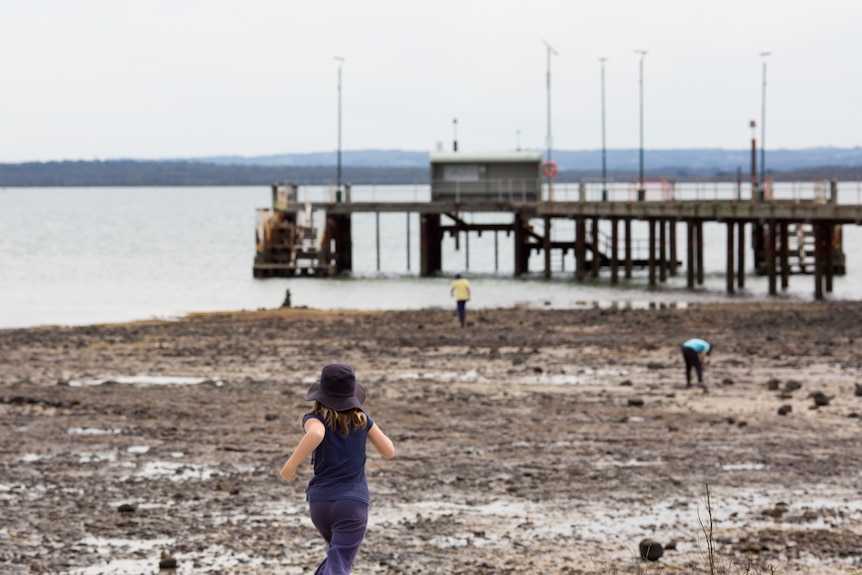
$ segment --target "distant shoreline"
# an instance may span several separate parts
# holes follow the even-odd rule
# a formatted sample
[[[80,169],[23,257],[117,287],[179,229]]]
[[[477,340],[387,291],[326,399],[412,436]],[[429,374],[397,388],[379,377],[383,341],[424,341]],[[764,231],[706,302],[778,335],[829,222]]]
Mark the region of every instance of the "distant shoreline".
[[[120,161],[84,161],[40,162],[17,164],[0,164],[0,188],[29,187],[73,187],[232,186],[268,186],[276,182],[292,182],[301,185],[336,185],[334,166],[229,165],[186,161]],[[342,182],[354,185],[428,185],[430,176],[428,167],[375,167],[343,166]],[[767,177],[775,181],[824,180],[857,181],[862,179],[862,165],[854,166],[824,166],[791,171],[768,170]],[[645,178],[681,181],[748,181],[750,175],[747,171],[733,172],[702,169],[668,169],[646,170]],[[569,183],[601,177],[601,172],[594,170],[562,170],[554,180],[559,183]],[[608,171],[607,178],[611,181],[629,181],[638,177],[637,171]]]

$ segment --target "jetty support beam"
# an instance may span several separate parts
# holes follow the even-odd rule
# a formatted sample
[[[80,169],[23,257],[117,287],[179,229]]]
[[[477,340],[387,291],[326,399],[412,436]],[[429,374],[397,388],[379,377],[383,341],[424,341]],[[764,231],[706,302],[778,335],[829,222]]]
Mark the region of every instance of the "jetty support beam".
[[[576,280],[581,281],[586,277],[586,218],[579,217],[575,219],[576,225],[575,251],[576,267]]]
[[[632,222],[630,218],[626,218],[624,223],[625,247],[625,279],[632,279],[632,271],[633,267],[632,258]]]
[[[685,275],[686,287],[689,289],[694,289],[694,283],[695,267],[697,263],[694,258],[694,247],[695,239],[694,235],[696,230],[694,222],[691,220],[686,220],[685,224],[686,230],[686,266]]]
[[[649,287],[656,287],[656,262],[655,257],[656,245],[656,220],[651,218],[647,221],[648,227],[648,265]]]
[[[438,214],[422,214],[420,218],[420,277],[429,277],[442,271],[442,235],[440,221],[441,216]]]
[[[696,231],[696,235],[697,281],[698,285],[704,285],[704,247],[703,224],[703,220],[697,220],[695,223]]]
[[[527,242],[529,235],[528,230],[526,227],[529,223],[529,218],[524,216],[519,212],[515,212],[513,225],[514,231],[514,274],[516,277],[527,273],[529,269],[529,256],[530,248]]]
[[[618,239],[619,232],[618,219],[614,218],[611,222],[612,229],[611,234],[611,253],[610,257],[611,275],[611,285],[618,285]]]
[[[739,221],[738,226],[737,265],[738,265],[737,280],[737,286],[739,289],[743,289],[745,285],[745,227],[746,225],[744,221]]]
[[[333,215],[328,218],[328,222],[332,224],[331,230],[328,230],[334,240],[335,273],[339,273],[352,271],[352,236],[351,231],[352,221],[350,215]]]
[[[783,291],[788,289],[789,285],[789,262],[788,229],[788,224],[785,220],[778,224],[779,226],[778,231],[780,244],[779,259],[779,263],[781,275],[781,288]]]
[[[768,231],[766,250],[768,282],[769,287],[768,289],[769,295],[777,295],[776,260],[776,221],[771,219],[766,227]]]
[[[547,216],[544,219],[544,234],[542,238],[542,244],[544,260],[544,276],[546,279],[550,279],[552,274],[551,265],[551,218]]]
[[[727,232],[726,253],[727,257],[726,278],[726,291],[731,295],[734,291],[734,226],[734,220],[727,221]]]

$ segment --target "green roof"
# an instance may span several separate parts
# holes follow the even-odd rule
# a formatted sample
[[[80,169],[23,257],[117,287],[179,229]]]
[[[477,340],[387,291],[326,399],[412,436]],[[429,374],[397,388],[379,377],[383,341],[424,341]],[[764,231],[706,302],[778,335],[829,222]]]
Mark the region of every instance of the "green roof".
[[[487,153],[434,152],[430,152],[430,163],[435,164],[476,163],[540,163],[543,158],[543,152],[525,151],[513,151],[511,152]]]

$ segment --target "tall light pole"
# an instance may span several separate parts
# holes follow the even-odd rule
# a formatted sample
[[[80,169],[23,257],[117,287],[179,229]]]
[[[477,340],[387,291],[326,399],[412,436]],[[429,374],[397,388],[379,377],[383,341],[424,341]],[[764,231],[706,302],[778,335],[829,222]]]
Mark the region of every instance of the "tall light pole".
[[[547,49],[547,72],[546,77],[547,99],[547,136],[546,140],[547,150],[547,162],[552,162],[552,143],[551,120],[551,56],[558,54],[554,48],[547,42],[542,40]],[[548,177],[549,195],[548,200],[553,200],[552,178]]]
[[[457,126],[458,122],[457,118],[453,118],[453,152],[457,152],[458,150],[458,143]]]
[[[766,124],[765,120],[766,110],[766,85],[767,63],[766,59],[770,54],[770,52],[762,52],[760,55],[762,59],[762,103],[761,126],[761,164],[760,168],[761,172],[760,179],[760,188],[765,194],[765,130]]]
[[[341,155],[342,139],[342,67],[345,59],[342,57],[334,57],[338,64],[338,134],[337,157],[337,178],[336,201],[340,203],[342,199],[342,159]]]
[[[601,119],[602,141],[602,201],[607,201],[607,184],[606,161],[606,134],[605,111],[605,61],[608,59],[602,56],[599,60],[601,64]]]
[[[638,201],[642,201],[645,199],[644,176],[644,156],[643,133],[643,70],[644,58],[648,51],[642,50],[635,50],[635,53],[640,54],[639,71],[639,92],[640,112],[639,116],[640,120],[639,139],[639,178]]]

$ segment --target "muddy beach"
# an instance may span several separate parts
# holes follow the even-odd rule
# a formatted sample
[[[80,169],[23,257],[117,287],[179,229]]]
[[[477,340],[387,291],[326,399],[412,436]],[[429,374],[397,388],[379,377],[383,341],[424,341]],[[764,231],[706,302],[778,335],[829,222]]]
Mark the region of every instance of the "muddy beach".
[[[519,309],[469,311],[467,328],[460,329],[453,310],[338,312],[297,309],[191,316],[182,320],[79,327],[51,327],[0,331],[0,572],[81,574],[159,573],[159,563],[177,565],[164,573],[312,573],[324,549],[308,518],[303,493],[311,467],[302,468],[295,484],[282,483],[276,474],[299,436],[304,393],[326,362],[350,362],[368,391],[367,410],[396,443],[396,458],[385,461],[370,450],[367,470],[373,499],[369,531],[353,572],[360,574],[517,574],[708,573],[710,545],[720,572],[827,574],[852,573],[862,567],[862,390],[862,304],[776,302],[655,309],[598,309],[559,311]],[[680,343],[696,335],[717,345],[706,371],[709,394],[685,388]],[[664,554],[655,562],[640,561],[638,544],[646,538],[660,544]]]

